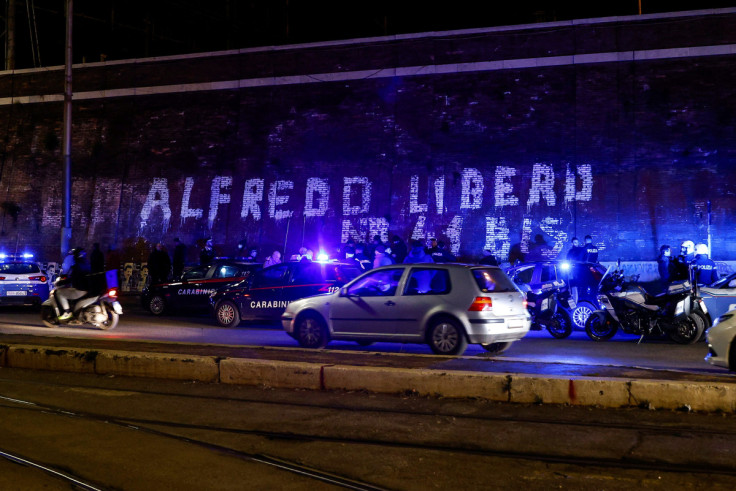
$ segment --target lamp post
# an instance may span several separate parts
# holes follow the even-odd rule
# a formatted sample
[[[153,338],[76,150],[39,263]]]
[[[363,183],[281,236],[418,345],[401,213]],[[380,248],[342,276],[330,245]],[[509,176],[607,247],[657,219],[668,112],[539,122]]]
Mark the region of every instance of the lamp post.
[[[72,189],[71,174],[71,140],[72,118],[72,34],[73,0],[66,0],[66,42],[65,65],[64,100],[63,133],[63,223],[61,231],[61,257],[63,258],[70,248],[72,231],[71,218],[71,193]]]

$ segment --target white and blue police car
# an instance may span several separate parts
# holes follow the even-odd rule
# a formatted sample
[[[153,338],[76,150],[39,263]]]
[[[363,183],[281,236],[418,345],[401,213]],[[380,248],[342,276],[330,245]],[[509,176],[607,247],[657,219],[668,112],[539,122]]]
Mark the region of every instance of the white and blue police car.
[[[47,274],[42,269],[40,263],[36,262],[31,253],[14,254],[0,253],[0,306],[7,305],[31,305],[38,306],[49,297],[50,288]]]

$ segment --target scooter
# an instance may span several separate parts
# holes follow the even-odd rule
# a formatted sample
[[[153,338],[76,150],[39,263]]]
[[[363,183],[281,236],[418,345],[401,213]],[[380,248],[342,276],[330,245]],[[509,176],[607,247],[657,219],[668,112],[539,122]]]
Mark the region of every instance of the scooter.
[[[117,287],[105,288],[100,295],[87,295],[75,300],[70,300],[70,306],[72,310],[72,317],[66,320],[59,320],[59,316],[62,312],[57,301],[56,291],[68,281],[66,277],[60,276],[54,282],[54,287],[50,293],[49,297],[41,306],[41,320],[46,327],[57,327],[66,325],[73,326],[91,326],[99,329],[108,330],[115,328],[123,311],[122,307],[117,298]]]
[[[532,319],[531,330],[540,330],[545,329],[554,337],[558,339],[563,339],[569,337],[572,332],[572,322],[569,316],[565,310],[558,308],[560,301],[565,302],[569,294],[568,290],[563,282],[552,282],[542,286],[541,290],[537,293],[531,291],[527,293],[527,307]]]
[[[699,340],[705,327],[701,317],[696,311],[697,297],[691,283],[687,281],[672,285],[665,293],[656,296],[650,295],[642,286],[635,284],[639,277],[633,277],[626,282],[622,269],[617,269],[612,272],[610,266],[599,285],[599,301],[603,308],[592,313],[585,325],[586,334],[595,341],[609,340],[620,328],[626,333],[640,335],[639,343],[647,336],[657,336],[666,335],[676,342],[682,344],[691,344]]]

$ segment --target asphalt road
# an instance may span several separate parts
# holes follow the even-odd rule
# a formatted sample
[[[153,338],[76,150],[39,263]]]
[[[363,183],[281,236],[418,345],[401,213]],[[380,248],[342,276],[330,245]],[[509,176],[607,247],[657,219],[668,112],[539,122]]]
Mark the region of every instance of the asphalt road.
[[[117,328],[111,331],[82,328],[46,328],[41,324],[38,312],[32,309],[5,307],[0,313],[0,334],[55,337],[59,338],[137,341],[150,341],[237,346],[263,346],[285,348],[297,348],[297,343],[282,331],[278,323],[266,324],[243,323],[239,328],[223,329],[218,327],[208,315],[182,315],[155,317],[141,309],[136,298],[124,298],[123,302],[125,311]],[[708,350],[704,341],[691,345],[679,345],[667,340],[648,340],[638,343],[639,338],[619,333],[609,342],[593,342],[581,331],[577,331],[568,339],[556,340],[544,331],[533,331],[498,358],[504,361],[538,362],[544,371],[544,364],[588,365],[659,370],[664,369],[706,375],[729,376],[725,369],[710,366],[704,360]],[[364,348],[352,342],[331,342],[326,351],[341,351],[424,354],[430,355],[431,351],[427,345],[390,343],[377,343]],[[464,355],[466,359],[487,358],[488,354],[480,346],[470,345]]]

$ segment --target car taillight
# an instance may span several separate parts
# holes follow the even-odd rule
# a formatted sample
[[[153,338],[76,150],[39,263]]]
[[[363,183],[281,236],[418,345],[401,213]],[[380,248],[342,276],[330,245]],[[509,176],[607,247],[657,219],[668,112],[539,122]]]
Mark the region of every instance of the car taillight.
[[[476,297],[475,299],[467,311],[492,311],[492,299],[489,297]]]
[[[528,301],[525,297],[523,300],[523,308],[525,308],[525,310],[528,306]]]
[[[35,281],[46,282],[47,280],[48,279],[44,276],[31,276],[33,277],[29,277],[29,280]]]
[[[108,290],[107,295],[114,298],[117,297],[118,293],[117,289],[115,288],[113,288]]]
[[[0,280],[5,280],[6,278],[4,276],[0,276]]]

